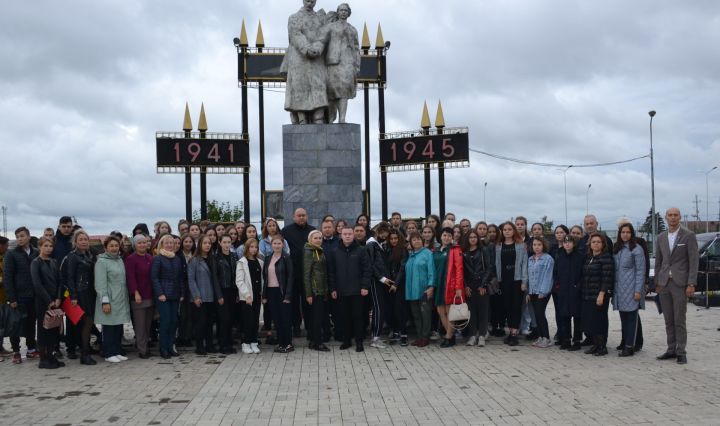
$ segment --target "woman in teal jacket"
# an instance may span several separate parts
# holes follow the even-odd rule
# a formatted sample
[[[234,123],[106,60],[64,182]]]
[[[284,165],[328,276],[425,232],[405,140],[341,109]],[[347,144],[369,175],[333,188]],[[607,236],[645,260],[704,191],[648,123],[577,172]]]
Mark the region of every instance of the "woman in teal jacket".
[[[123,324],[130,322],[130,308],[124,263],[120,253],[121,242],[117,237],[111,236],[104,240],[105,253],[100,254],[95,265],[95,274],[94,285],[97,293],[95,315],[95,323],[102,325],[102,331],[103,353],[106,361],[114,363],[127,360],[125,356],[121,354],[121,341],[123,333]]]
[[[423,239],[419,233],[415,232],[408,235],[412,249],[405,264],[405,293],[406,299],[409,303],[418,334],[418,338],[411,344],[414,346],[423,347],[429,344],[432,302],[435,285],[435,271],[432,253],[429,249],[423,247]]]

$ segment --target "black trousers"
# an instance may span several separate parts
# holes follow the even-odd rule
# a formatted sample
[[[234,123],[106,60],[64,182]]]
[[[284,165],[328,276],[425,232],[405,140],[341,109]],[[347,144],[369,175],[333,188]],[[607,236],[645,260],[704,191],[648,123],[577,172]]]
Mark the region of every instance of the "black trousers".
[[[344,332],[345,342],[349,343],[354,336],[357,345],[363,343],[365,332],[365,322],[363,316],[365,312],[364,305],[364,297],[360,295],[354,295],[350,296],[343,296],[339,298],[340,303],[340,307],[344,317]]]
[[[398,286],[396,291],[393,293],[388,293],[388,303],[386,303],[386,315],[387,321],[392,331],[398,333],[403,336],[407,336],[408,305],[405,299],[405,290],[404,286]]]
[[[506,313],[505,309],[504,300],[502,294],[497,294],[489,296],[490,306],[490,315],[491,325],[493,329],[503,329],[506,324]]]
[[[292,319],[293,312],[292,307],[293,303],[283,303],[284,299],[280,290],[278,287],[269,287],[267,290],[267,298],[272,310],[277,332],[278,344],[283,347],[292,344]]]
[[[228,348],[232,347],[232,328],[234,320],[234,315],[236,306],[237,292],[237,287],[222,288],[222,295],[224,300],[223,305],[218,305],[219,330],[218,337],[219,345],[223,348]]]
[[[189,342],[193,336],[193,305],[189,296],[180,302],[179,309],[178,334],[178,340],[185,342]]]
[[[65,324],[65,347],[68,352],[75,352],[77,347],[81,347],[81,343],[82,341],[81,337],[82,321],[78,322],[78,325],[74,324],[68,319],[66,319]]]
[[[327,311],[326,304],[327,306],[326,296],[312,296],[312,305],[310,305],[312,316],[311,323],[312,327],[309,331],[309,335],[308,335],[310,342],[319,345],[323,343],[323,330],[324,320],[327,315]]]
[[[254,295],[252,304],[249,305],[243,301],[240,302],[243,318],[242,325],[243,323],[243,343],[247,344],[254,343],[258,343],[258,334],[259,320],[261,304],[261,300],[258,293],[257,297]]]
[[[595,300],[583,300],[582,311],[582,323],[585,334],[589,337],[606,336],[608,335],[608,315],[609,297],[605,296],[602,306],[597,306]]]
[[[36,320],[37,316],[34,302],[32,300],[26,303],[20,302],[19,301],[16,309],[20,310],[26,314],[25,318],[21,320],[21,335],[26,336],[26,345],[29,350],[36,350]],[[10,341],[13,352],[20,352],[20,336],[15,336],[10,338]]]
[[[377,282],[373,282],[370,287],[369,292],[370,299],[372,306],[372,315],[371,334],[373,338],[381,335],[385,320],[385,313],[387,302],[387,288],[384,284]]]
[[[547,319],[545,313],[549,301],[549,297],[540,298],[536,295],[530,295],[530,298],[533,308],[537,326],[537,329],[539,337],[549,338],[549,328]]]
[[[468,332],[468,336],[475,336],[476,334],[483,337],[486,335],[488,327],[489,311],[489,303],[490,297],[487,293],[481,296],[476,289],[474,290],[471,297],[467,298],[468,307],[470,311],[470,320],[467,328]]]
[[[501,286],[505,309],[507,316],[508,327],[512,329],[519,329],[521,320],[523,300],[524,293],[521,288],[521,281],[509,281],[511,282],[502,281]]]
[[[213,346],[213,323],[215,315],[216,307],[214,302],[203,302],[200,307],[194,306],[193,310],[194,310],[193,316],[195,320],[195,339],[196,347],[201,350]]]
[[[121,354],[121,342],[123,334],[123,325],[103,325],[102,330],[103,344],[102,342],[103,356],[106,358]]]

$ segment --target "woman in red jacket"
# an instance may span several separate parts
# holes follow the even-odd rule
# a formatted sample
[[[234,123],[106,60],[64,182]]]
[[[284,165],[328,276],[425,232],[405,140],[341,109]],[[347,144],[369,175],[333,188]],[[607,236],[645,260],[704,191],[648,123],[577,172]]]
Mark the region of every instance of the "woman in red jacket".
[[[456,298],[462,300],[464,284],[464,276],[462,252],[461,248],[453,243],[453,228],[443,228],[440,236],[441,244],[439,248],[433,252],[433,256],[435,267],[436,288],[435,293],[435,302],[440,319],[445,330],[445,336],[441,343],[440,347],[445,348],[450,347],[455,345],[454,330],[448,319],[448,308]]]

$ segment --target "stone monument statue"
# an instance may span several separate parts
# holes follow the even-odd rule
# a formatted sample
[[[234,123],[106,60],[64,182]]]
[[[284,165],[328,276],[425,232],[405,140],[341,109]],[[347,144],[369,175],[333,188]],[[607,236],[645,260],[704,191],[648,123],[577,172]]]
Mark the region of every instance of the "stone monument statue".
[[[327,93],[329,104],[329,122],[334,122],[337,114],[339,123],[345,123],[348,99],[356,98],[356,77],[360,69],[360,51],[357,30],[346,21],[352,11],[347,3],[341,3],[337,9],[337,19],[327,24],[328,44],[325,59],[328,77],[327,84]]]
[[[281,67],[281,72],[287,73],[286,86],[285,109],[290,112],[292,124],[326,123],[326,115],[331,123],[338,115],[342,124],[345,120],[345,114],[347,107],[347,99],[355,98],[355,77],[359,71],[360,57],[357,30],[346,22],[351,12],[350,7],[345,3],[338,6],[337,13],[326,14],[324,10],[314,11],[316,0],[303,0],[303,7],[288,19],[288,32],[289,46]]]

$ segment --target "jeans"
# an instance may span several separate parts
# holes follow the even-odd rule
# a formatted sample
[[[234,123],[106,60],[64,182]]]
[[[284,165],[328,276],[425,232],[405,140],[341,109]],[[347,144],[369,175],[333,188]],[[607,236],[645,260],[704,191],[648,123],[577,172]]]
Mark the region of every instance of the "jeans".
[[[277,331],[278,343],[282,347],[286,347],[292,343],[292,319],[293,312],[292,303],[284,303],[284,298],[281,291],[278,287],[269,287],[267,290],[267,298],[273,313],[273,319],[275,322]]]
[[[159,327],[159,348],[161,352],[166,353],[172,352],[174,348],[173,348],[177,324],[179,304],[179,300],[166,300],[165,302],[157,301],[156,307],[160,316]]]
[[[26,313],[26,317],[22,319],[20,328],[21,334],[26,337],[26,344],[28,351],[33,351],[36,347],[36,315],[34,301],[30,299],[27,303],[18,301],[18,305],[16,309]],[[11,336],[10,341],[13,352],[20,352],[20,336]]]
[[[620,312],[622,339],[622,344],[627,348],[634,348],[636,343],[636,339],[639,320],[639,310],[627,312]]]
[[[432,305],[428,300],[424,299],[416,301],[408,301],[415,325],[417,333],[419,339],[428,339],[430,336],[431,326],[430,328]]]
[[[490,297],[487,293],[484,295],[480,295],[476,289],[467,300],[468,305],[470,312],[470,320],[468,326],[468,336],[473,336],[478,335],[483,337],[486,335],[488,326],[489,303]]]
[[[121,354],[121,341],[123,334],[123,325],[102,325],[102,348],[104,357],[107,358]]]
[[[539,337],[549,338],[549,328],[547,319],[545,315],[545,311],[550,298],[546,297],[541,298],[536,295],[530,295],[533,311],[535,315]]]
[[[531,303],[525,301],[525,297],[523,295],[522,309],[520,329],[522,331],[527,331],[538,326],[535,318],[535,314]]]

